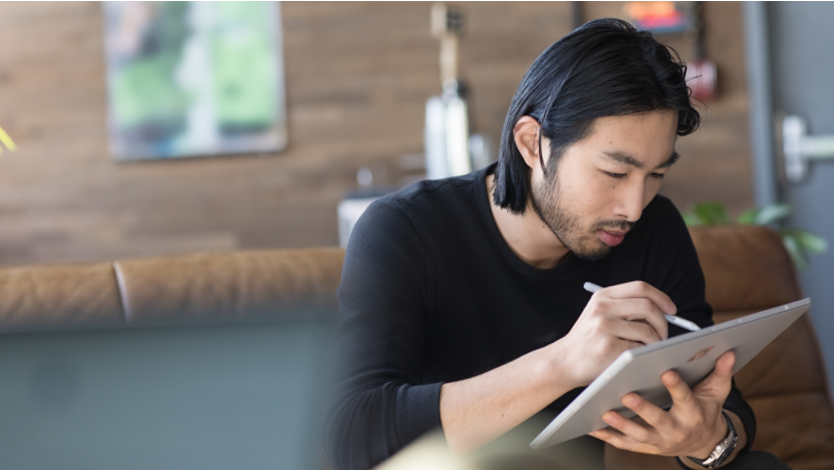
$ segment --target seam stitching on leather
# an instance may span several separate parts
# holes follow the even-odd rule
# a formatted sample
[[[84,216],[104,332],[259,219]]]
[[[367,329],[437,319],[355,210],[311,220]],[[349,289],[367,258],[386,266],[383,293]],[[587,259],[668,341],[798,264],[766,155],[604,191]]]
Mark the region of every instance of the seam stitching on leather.
[[[116,279],[119,294],[119,298],[122,306],[124,319],[126,325],[130,325],[130,317],[131,317],[129,308],[128,295],[126,285],[123,274],[120,268],[118,261],[114,261],[112,265]]]

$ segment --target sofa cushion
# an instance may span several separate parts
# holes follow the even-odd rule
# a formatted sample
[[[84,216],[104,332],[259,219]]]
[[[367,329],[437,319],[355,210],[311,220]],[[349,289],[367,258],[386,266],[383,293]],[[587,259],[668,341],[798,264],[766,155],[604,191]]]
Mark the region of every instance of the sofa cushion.
[[[727,225],[725,226],[695,227],[690,230],[706,280],[706,298],[716,312],[758,311],[797,300],[802,297],[792,261],[783,246],[779,233],[764,227]]]
[[[820,392],[796,393],[755,398],[748,400],[756,415],[759,427],[753,449],[767,451],[776,455],[785,461],[795,470],[829,470],[834,468],[834,416],[831,412],[830,398],[821,391]]]
[[[54,330],[121,326],[125,324],[117,285],[112,264],[105,262],[35,266],[7,267],[0,269],[0,331]]]
[[[336,313],[338,306],[335,295],[341,276],[344,253],[342,248],[316,248],[310,249],[245,251],[226,253],[203,254],[117,261],[114,265],[123,297],[125,315],[129,325],[189,322],[224,321],[238,321],[278,315],[309,312]]]

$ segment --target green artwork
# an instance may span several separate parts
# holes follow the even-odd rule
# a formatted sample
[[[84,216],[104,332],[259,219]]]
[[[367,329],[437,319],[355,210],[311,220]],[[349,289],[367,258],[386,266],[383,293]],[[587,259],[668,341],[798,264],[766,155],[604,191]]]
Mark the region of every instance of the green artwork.
[[[112,153],[117,160],[150,159],[227,154],[271,152],[279,150],[286,145],[287,137],[279,6],[277,2],[106,2],[104,6],[110,140]]]

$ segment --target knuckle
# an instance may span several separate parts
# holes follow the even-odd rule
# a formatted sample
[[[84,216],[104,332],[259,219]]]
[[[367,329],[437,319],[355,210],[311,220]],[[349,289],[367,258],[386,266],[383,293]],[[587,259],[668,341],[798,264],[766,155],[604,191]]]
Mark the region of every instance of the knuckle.
[[[639,302],[639,308],[642,310],[649,312],[655,311],[657,310],[655,305],[654,302],[649,299],[645,298],[641,298],[638,302]]]
[[[641,333],[646,341],[655,342],[659,340],[658,332],[650,325],[646,324],[640,324]]]
[[[681,444],[685,443],[688,439],[688,434],[680,430],[676,430],[672,432],[671,437],[672,441],[676,444]]]
[[[618,346],[617,342],[614,338],[610,337],[606,337],[602,343],[602,350],[605,355],[609,355],[617,352]]]
[[[594,330],[596,334],[604,335],[611,327],[611,320],[607,318],[603,317],[598,317],[594,323]]]
[[[622,449],[626,447],[625,444],[624,440],[618,436],[610,436],[608,442],[612,445],[618,448]]]
[[[703,415],[699,414],[692,420],[693,425],[700,428],[701,427],[705,424],[705,420]]]

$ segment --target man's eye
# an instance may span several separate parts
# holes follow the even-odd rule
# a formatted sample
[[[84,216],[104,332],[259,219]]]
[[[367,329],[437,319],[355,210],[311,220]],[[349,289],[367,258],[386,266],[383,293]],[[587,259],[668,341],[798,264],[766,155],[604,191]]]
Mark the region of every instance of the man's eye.
[[[618,179],[622,179],[626,177],[628,175],[617,173],[605,172],[605,174],[613,178]]]
[[[651,173],[651,175],[650,176],[657,179],[663,179],[665,175],[666,174],[656,173]]]

